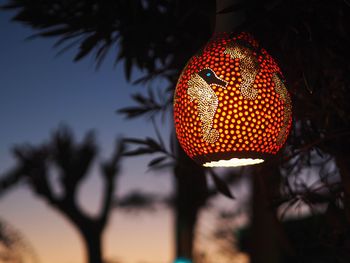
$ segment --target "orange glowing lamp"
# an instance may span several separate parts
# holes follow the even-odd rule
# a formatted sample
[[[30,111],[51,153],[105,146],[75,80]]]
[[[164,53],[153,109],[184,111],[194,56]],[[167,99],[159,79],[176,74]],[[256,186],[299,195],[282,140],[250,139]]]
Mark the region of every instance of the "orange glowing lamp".
[[[196,55],[192,57],[183,70],[177,84],[174,99],[174,117],[177,136],[180,143],[185,152],[199,164],[209,167],[236,166],[249,165],[264,162],[269,156],[274,155],[279,151],[285,142],[289,133],[292,119],[292,107],[290,97],[285,85],[281,71],[274,59],[246,32],[233,37],[229,34],[221,34],[212,38],[204,48]]]

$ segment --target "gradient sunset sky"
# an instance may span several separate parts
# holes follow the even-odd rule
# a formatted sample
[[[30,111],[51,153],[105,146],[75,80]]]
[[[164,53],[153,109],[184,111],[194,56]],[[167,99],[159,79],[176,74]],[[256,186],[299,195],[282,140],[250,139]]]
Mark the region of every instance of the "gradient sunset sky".
[[[141,137],[154,134],[152,128],[146,120],[134,121],[126,121],[114,111],[124,106],[132,105],[130,94],[145,88],[132,86],[126,82],[123,73],[122,64],[113,69],[113,56],[109,57],[96,73],[92,57],[78,63],[72,63],[73,51],[56,57],[57,50],[52,48],[54,41],[40,38],[29,41],[24,39],[34,33],[31,29],[10,21],[12,12],[0,12],[0,27],[1,31],[0,52],[1,91],[0,100],[0,174],[15,165],[10,150],[15,144],[28,143],[37,144],[48,140],[52,132],[61,124],[66,124],[72,128],[79,141],[90,128],[96,131],[102,159],[110,154],[116,138],[122,134],[132,137]],[[42,201],[38,199],[23,185],[3,196],[0,201],[0,216],[23,234],[32,245],[43,263],[84,263],[82,244],[74,228],[59,214]],[[163,210],[155,213],[136,215],[129,215],[115,211],[104,237],[104,250],[108,259],[119,259],[126,263],[150,262],[155,263],[169,263],[172,257],[172,221],[170,211]],[[141,189],[145,191],[169,193],[171,189],[171,176],[167,174],[155,175],[151,172],[147,172],[147,158],[132,158],[123,162],[123,170],[118,184],[117,195],[123,195],[131,189]],[[80,201],[86,210],[92,213],[98,209],[100,199],[101,183],[96,175],[98,169],[92,169],[89,179],[81,189]]]

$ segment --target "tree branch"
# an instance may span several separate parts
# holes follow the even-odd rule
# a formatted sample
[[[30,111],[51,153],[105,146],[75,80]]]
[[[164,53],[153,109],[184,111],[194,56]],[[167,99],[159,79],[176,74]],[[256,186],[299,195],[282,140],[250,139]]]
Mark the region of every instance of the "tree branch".
[[[113,201],[113,197],[115,189],[114,179],[118,174],[120,169],[119,165],[121,157],[124,151],[124,144],[121,140],[117,140],[115,151],[113,154],[112,158],[101,166],[102,173],[102,177],[104,181],[104,186],[105,190],[104,191],[103,204],[98,221],[102,226],[107,224]]]
[[[23,179],[23,167],[17,167],[13,169],[1,176],[0,185],[0,196],[3,194],[12,187],[13,187],[19,183],[19,181]]]

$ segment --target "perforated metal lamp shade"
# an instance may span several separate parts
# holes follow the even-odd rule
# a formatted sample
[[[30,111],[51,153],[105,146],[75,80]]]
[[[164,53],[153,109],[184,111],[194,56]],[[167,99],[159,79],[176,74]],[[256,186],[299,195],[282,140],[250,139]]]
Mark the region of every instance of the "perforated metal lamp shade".
[[[254,164],[262,162],[279,151],[285,142],[289,133],[292,117],[292,110],[291,99],[284,83],[283,76],[277,64],[271,56],[247,33],[242,33],[236,36],[228,34],[221,34],[212,38],[200,52],[191,58],[180,75],[176,88],[174,99],[174,113],[175,127],[178,139],[185,152],[198,163],[205,166],[237,166]]]

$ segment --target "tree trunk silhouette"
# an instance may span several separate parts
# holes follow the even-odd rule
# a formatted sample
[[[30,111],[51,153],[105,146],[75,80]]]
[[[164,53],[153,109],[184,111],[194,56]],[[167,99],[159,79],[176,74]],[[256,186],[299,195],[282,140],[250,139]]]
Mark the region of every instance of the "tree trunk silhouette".
[[[280,248],[279,223],[276,216],[276,211],[272,206],[273,199],[277,197],[279,193],[280,179],[280,175],[278,165],[274,162],[262,164],[260,167],[256,167],[253,177],[252,192],[252,206],[251,229],[252,230],[250,254],[251,259],[251,263],[280,263]]]
[[[182,257],[190,259],[194,258],[193,257],[194,232],[197,220],[197,216],[200,209],[200,207],[196,207],[192,210],[190,206],[178,205],[175,212],[176,216],[175,220],[176,228],[176,257]]]
[[[340,153],[342,154],[336,154],[335,157],[336,163],[342,182],[343,189],[344,193],[344,197],[343,200],[345,213],[347,221],[350,225],[350,164],[349,159],[350,161],[350,156],[344,153]]]
[[[102,248],[102,234],[101,230],[90,230],[90,228],[86,228],[88,229],[81,231],[84,242],[86,253],[86,262],[91,263],[102,263],[103,261]]]
[[[66,217],[72,224],[80,234],[84,244],[86,261],[84,262],[91,263],[102,263],[103,261],[102,242],[103,232],[108,222],[107,217],[108,215],[103,213],[109,213],[110,209],[109,207],[105,212],[101,212],[101,216],[95,218],[85,215],[76,204],[70,197],[66,197],[68,198],[62,202],[60,201],[55,201],[52,203],[53,207]],[[110,190],[110,193],[106,192],[108,195],[115,190]],[[110,200],[106,202],[110,202]]]
[[[198,165],[186,155],[179,144],[177,142],[178,156],[178,163],[174,169],[176,193],[174,210],[175,216],[175,233],[176,257],[181,257],[193,260],[193,249],[195,228],[200,210],[204,205],[208,197],[208,189],[204,169]]]

